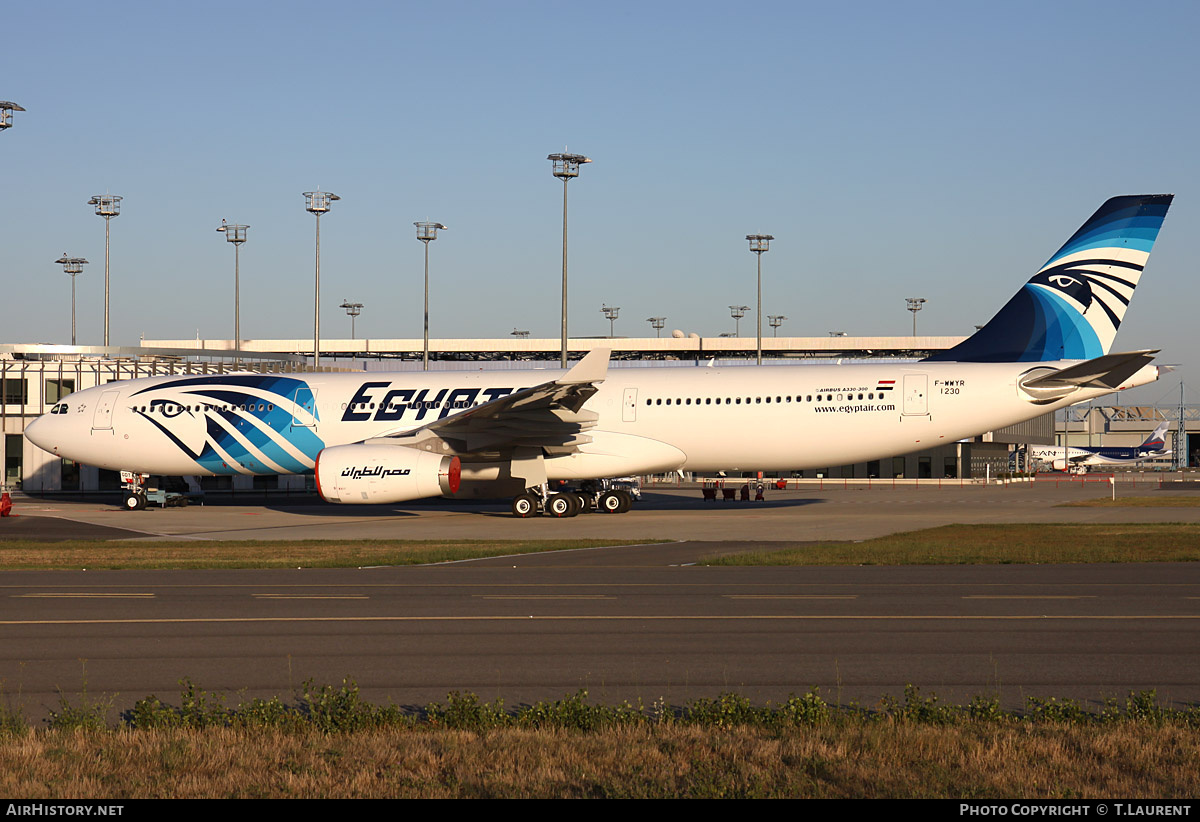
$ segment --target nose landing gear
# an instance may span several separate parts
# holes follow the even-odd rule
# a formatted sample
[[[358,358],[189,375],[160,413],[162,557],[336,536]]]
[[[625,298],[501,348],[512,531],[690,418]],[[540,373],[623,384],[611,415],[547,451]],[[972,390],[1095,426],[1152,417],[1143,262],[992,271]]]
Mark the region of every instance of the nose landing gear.
[[[124,489],[123,506],[126,510],[144,510],[147,505],[147,498],[144,483],[149,479],[149,475],[125,471],[120,472],[122,484]]]

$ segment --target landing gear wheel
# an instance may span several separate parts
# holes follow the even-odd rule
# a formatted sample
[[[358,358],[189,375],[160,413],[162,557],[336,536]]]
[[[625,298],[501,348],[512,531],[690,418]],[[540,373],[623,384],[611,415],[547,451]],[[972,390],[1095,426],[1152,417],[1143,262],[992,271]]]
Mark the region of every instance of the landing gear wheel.
[[[604,513],[622,513],[625,509],[622,499],[619,491],[607,491],[599,497],[597,504],[597,510]]]
[[[615,493],[620,497],[620,506],[616,513],[625,513],[630,510],[633,504],[633,497],[626,491],[618,489]]]
[[[539,501],[536,495],[528,493],[522,493],[514,498],[511,509],[514,516],[520,518],[526,518],[537,515],[539,511]]]
[[[578,499],[580,504],[579,511],[581,513],[590,513],[593,509],[592,497],[586,494],[577,492],[575,495]]]
[[[546,509],[548,513],[557,518],[564,518],[573,516],[579,513],[579,508],[578,501],[572,494],[566,493],[558,493],[550,497],[546,504]]]
[[[129,492],[125,494],[124,503],[124,507],[128,510],[141,510],[145,508],[147,503],[145,495],[134,492]]]

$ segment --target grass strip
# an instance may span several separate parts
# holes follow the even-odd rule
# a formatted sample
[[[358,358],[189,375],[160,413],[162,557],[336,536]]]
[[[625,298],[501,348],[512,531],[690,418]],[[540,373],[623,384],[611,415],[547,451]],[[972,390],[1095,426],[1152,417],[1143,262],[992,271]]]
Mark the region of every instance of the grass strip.
[[[424,564],[477,558],[607,546],[617,544],[660,543],[670,540],[620,540],[577,539],[573,540],[373,540],[241,541],[172,540],[134,541],[73,540],[49,543],[30,540],[0,541],[0,570],[109,569],[209,569],[307,567],[334,568]]]
[[[1106,798],[1190,799],[1200,790],[1200,710],[1163,708],[1152,690],[1109,701],[1093,712],[1070,700],[1029,700],[1023,713],[1001,711],[997,699],[977,697],[967,706],[949,706],[909,685],[902,699],[885,697],[871,709],[830,706],[814,691],[765,708],[733,693],[692,702],[682,708],[592,705],[585,694],[506,710],[500,701],[484,703],[471,694],[453,694],[419,712],[365,703],[349,680],[339,688],[306,684],[294,703],[258,699],[226,711],[220,698],[184,681],[179,707],[144,698],[115,728],[87,723],[94,710],[65,701],[48,728],[33,730],[10,708],[0,728],[0,793],[28,799],[421,797],[765,798],[769,797]]]
[[[836,542],[790,545],[777,550],[740,553],[704,558],[704,564],[731,566],[793,565],[904,565],[1033,564],[1149,562],[1187,562],[1200,560],[1200,524],[1188,523],[1084,524],[1040,524],[952,525],[901,533],[857,542]]]
[[[1191,508],[1200,507],[1200,496],[1168,495],[1119,497],[1114,500],[1106,497],[1075,501],[1061,504],[1054,507],[1125,507],[1148,508]]]

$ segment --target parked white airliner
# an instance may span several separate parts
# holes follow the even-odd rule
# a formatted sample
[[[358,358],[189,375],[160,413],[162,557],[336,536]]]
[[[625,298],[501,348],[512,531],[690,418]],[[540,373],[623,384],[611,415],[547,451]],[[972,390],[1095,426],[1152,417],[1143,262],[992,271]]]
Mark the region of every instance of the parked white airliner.
[[[1171,455],[1173,450],[1166,448],[1165,439],[1169,424],[1166,420],[1159,424],[1145,441],[1136,447],[1101,447],[1028,445],[1028,458],[1031,464],[1049,465],[1052,470],[1085,473],[1093,466],[1131,465],[1153,459],[1161,459]]]
[[[1172,195],[1122,196],[1107,201],[985,327],[956,347],[917,363],[608,369],[608,351],[594,350],[568,371],[265,375],[155,377],[103,385],[73,394],[26,428],[28,439],[56,455],[99,467],[156,475],[315,473],[322,498],[339,503],[390,503],[440,495],[514,495],[513,513],[572,516],[591,503],[608,512],[628,509],[629,496],[608,486],[607,478],[676,470],[800,469],[873,460],[948,443],[1159,378],[1152,351],[1108,353],[1171,201]],[[145,503],[135,487],[126,498],[130,508]],[[559,480],[576,483],[579,491],[555,492]]]

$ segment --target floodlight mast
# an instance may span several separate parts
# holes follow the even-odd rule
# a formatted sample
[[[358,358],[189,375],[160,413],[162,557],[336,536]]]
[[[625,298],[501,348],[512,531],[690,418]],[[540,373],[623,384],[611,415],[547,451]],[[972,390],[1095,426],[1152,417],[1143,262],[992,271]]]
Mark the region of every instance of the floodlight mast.
[[[76,345],[76,296],[75,279],[83,270],[83,265],[88,264],[87,260],[83,258],[70,257],[64,252],[63,256],[54,262],[63,265],[65,273],[71,276],[71,342],[72,346]]]
[[[906,298],[907,308],[912,313],[913,331],[912,337],[917,337],[917,325],[916,327],[917,312],[921,310],[923,306],[927,301],[925,298]]]
[[[12,127],[12,114],[16,111],[26,111],[22,106],[10,101],[0,101],[0,132]]]
[[[769,250],[769,242],[775,238],[771,235],[756,234],[746,236],[750,250],[757,255],[757,313],[756,317],[757,331],[756,335],[757,343],[757,364],[762,365],[762,325],[761,321],[762,313],[761,264],[762,254]]]
[[[235,246],[235,366],[240,366],[240,348],[241,344],[240,325],[240,247],[247,239],[248,225],[234,224],[228,224],[223,218],[222,225],[215,230],[225,234],[225,240]]]
[[[423,242],[425,253],[424,306],[424,329],[423,370],[427,371],[429,366],[429,246],[430,242],[437,239],[437,233],[439,229],[446,230],[448,226],[435,222],[413,222],[417,229],[417,239]]]
[[[314,369],[319,368],[320,354],[320,216],[329,211],[333,202],[341,199],[338,195],[328,192],[317,191],[313,192],[304,192],[303,195],[306,199],[306,209],[316,217],[315,270],[314,327]]]
[[[777,337],[777,331],[784,321],[788,319],[785,315],[769,315],[769,324],[773,330],[773,337]]]
[[[731,317],[735,319],[735,328],[734,337],[740,338],[740,319],[750,310],[749,306],[739,305],[730,305]]]
[[[562,280],[561,337],[561,367],[566,370],[568,359],[568,315],[567,216],[567,184],[569,180],[579,176],[579,165],[593,162],[590,158],[580,154],[556,153],[547,156],[552,163],[552,172],[555,177],[563,180],[563,235]]]
[[[105,219],[106,228],[105,249],[105,276],[104,299],[103,337],[103,346],[109,346],[110,332],[110,314],[109,310],[110,294],[110,223],[112,218],[119,216],[122,197],[109,194],[93,196],[87,204],[95,206],[95,213]]]
[[[656,337],[661,337],[661,330],[664,329],[666,317],[651,317],[646,320],[656,331]]]
[[[610,307],[602,303],[601,311],[610,322],[610,339],[614,337],[615,333],[614,329],[615,325],[615,321],[619,315],[620,307]]]
[[[355,323],[356,319],[361,313],[363,307],[363,303],[352,303],[347,300],[342,303],[339,307],[345,309],[352,322],[352,340],[356,338],[356,334]]]

